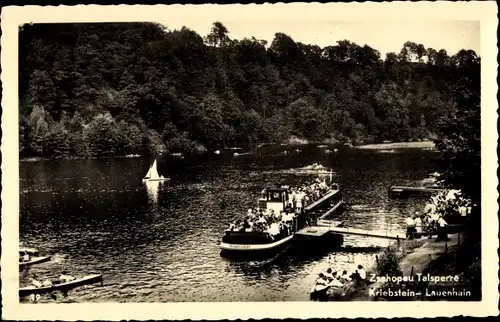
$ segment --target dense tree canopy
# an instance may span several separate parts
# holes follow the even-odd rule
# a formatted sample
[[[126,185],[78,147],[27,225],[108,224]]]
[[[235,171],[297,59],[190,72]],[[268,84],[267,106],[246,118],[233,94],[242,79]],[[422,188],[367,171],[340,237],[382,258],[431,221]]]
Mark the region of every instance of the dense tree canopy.
[[[479,65],[479,59],[473,51],[463,50],[450,58],[446,52],[411,42],[404,43],[400,53],[389,53],[383,60],[377,50],[344,40],[323,48],[294,41],[290,36],[278,32],[271,43],[253,38],[233,40],[224,24],[216,21],[209,35],[203,37],[187,28],[172,31],[160,25],[148,23],[106,24],[47,24],[25,25],[20,30],[19,67],[21,156],[63,157],[68,156],[104,156],[201,150],[237,146],[250,146],[263,141],[282,141],[292,136],[312,140],[328,140],[352,143],[387,140],[410,140],[440,137],[443,130],[448,138],[451,130],[441,126],[442,120],[467,117],[468,99],[456,94],[464,90],[470,92],[471,66]]]

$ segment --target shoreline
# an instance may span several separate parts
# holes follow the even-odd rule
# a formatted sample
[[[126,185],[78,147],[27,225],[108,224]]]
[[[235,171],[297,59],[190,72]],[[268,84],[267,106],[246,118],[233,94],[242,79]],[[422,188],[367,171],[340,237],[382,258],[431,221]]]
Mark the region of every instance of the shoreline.
[[[377,262],[387,248],[395,248],[399,266],[402,272],[404,277],[413,277],[416,281],[418,274],[425,274],[432,263],[444,256],[452,250],[457,248],[460,242],[460,237],[461,233],[448,234],[449,241],[444,241],[436,242],[435,238],[421,237],[420,239],[404,240],[398,245],[393,243],[376,254],[377,260],[372,266],[366,268],[368,283],[358,284],[350,282],[343,291],[344,295],[340,297],[338,294],[328,296],[328,301],[375,301],[379,300],[386,301],[392,299],[385,297],[375,296],[371,294],[371,290],[381,291],[385,288],[387,282],[383,280],[376,280],[376,277],[385,277],[384,272],[379,272]],[[432,300],[428,298],[424,295],[416,296],[412,300]],[[395,291],[401,290],[404,286],[399,286]],[[369,281],[372,277],[377,281]],[[402,297],[395,297],[399,301]],[[407,299],[412,299],[412,297],[407,297]]]
[[[38,162],[42,161],[69,160],[80,160],[109,159],[113,159],[134,158],[138,158],[143,157],[143,155],[133,154],[134,155],[116,156],[110,156],[90,157],[85,157],[71,156],[59,158],[35,157],[33,157],[19,158],[19,162]]]
[[[355,149],[372,150],[396,149],[435,149],[435,143],[429,140],[428,141],[408,142],[393,142],[389,143],[371,144],[362,145],[354,146]]]
[[[435,145],[433,141],[422,141],[420,142],[397,142],[351,146],[347,144],[343,145],[353,149],[366,150],[381,150],[404,149],[414,149],[435,150]],[[46,157],[29,157],[19,158],[19,162],[32,162],[56,160],[71,160],[94,159],[111,159],[134,158],[139,158],[147,155],[131,154],[133,155],[111,156],[100,156],[96,157],[86,156],[70,156],[54,158]],[[297,146],[306,145],[322,144],[323,145],[339,145],[338,143],[334,143],[327,141],[317,141],[298,140],[285,143],[281,143],[281,145]],[[262,143],[255,146],[258,148],[266,145],[279,144],[277,143],[269,142],[267,143]],[[234,148],[227,148],[226,150],[237,150]]]

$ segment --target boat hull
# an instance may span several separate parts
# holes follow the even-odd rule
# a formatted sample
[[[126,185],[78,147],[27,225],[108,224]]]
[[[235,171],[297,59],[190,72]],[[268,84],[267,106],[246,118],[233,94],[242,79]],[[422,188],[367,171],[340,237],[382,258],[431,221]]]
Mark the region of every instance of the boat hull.
[[[328,299],[328,295],[327,293],[330,288],[329,286],[325,286],[324,288],[318,289],[314,286],[311,291],[310,294],[310,299],[313,301],[327,301]]]
[[[221,242],[220,246],[221,250],[221,256],[228,258],[239,258],[243,259],[248,258],[254,259],[255,258],[265,258],[276,254],[290,245],[293,238],[293,234],[271,243],[255,244],[237,244],[225,242]]]
[[[19,268],[24,267],[32,265],[49,261],[52,258],[49,256],[43,256],[41,257],[34,257],[28,261],[24,262],[19,262]]]
[[[78,287],[80,286],[102,282],[103,278],[101,274],[92,274],[75,280],[70,282],[58,284],[51,286],[36,287],[32,286],[21,288],[19,290],[19,295],[24,296],[34,294],[39,294],[46,293],[58,290],[63,291]]]

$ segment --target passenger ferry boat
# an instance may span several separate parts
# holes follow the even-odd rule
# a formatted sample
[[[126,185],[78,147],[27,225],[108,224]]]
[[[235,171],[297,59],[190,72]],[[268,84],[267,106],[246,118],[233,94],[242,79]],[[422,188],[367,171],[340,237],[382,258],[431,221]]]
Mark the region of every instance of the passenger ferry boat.
[[[287,247],[293,239],[295,233],[313,222],[326,215],[330,215],[341,209],[343,202],[342,194],[337,185],[333,185],[328,191],[315,201],[305,206],[301,211],[296,213],[289,231],[282,229],[279,234],[272,237],[267,232],[242,230],[236,231],[227,229],[220,245],[222,257],[263,257],[274,254]],[[297,211],[287,206],[289,198],[289,187],[265,188],[265,197],[258,199],[258,208],[265,210],[274,210],[274,214],[284,212],[288,215]]]

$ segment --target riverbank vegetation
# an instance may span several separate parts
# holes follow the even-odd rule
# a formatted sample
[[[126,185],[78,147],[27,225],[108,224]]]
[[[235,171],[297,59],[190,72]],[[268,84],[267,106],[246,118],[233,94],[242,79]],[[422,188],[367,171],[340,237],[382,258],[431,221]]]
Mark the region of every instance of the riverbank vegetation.
[[[399,53],[389,53],[384,57],[374,48],[344,40],[323,48],[294,41],[290,36],[277,32],[271,43],[251,37],[241,40],[231,39],[227,28],[217,21],[210,34],[204,37],[186,27],[176,31],[154,23],[100,24],[38,24],[21,26],[19,37],[20,157],[47,157],[52,158],[74,156],[88,157],[199,151],[229,147],[249,147],[262,142],[283,142],[287,139],[347,143],[418,140],[439,137],[447,120],[461,117],[456,110],[460,102],[456,95],[471,78],[470,66],[479,64],[479,59],[473,51],[463,50],[452,56],[445,51],[410,42],[405,43]]]
[[[414,253],[398,256],[389,248],[384,252],[381,268],[383,272],[387,271],[399,276],[399,268],[404,272],[412,272],[415,265],[423,266],[422,274],[430,274],[436,276],[458,276],[458,280],[450,283],[432,285],[422,284],[419,289],[440,292],[447,292],[455,289],[463,293],[470,292],[467,296],[451,294],[445,298],[449,300],[474,301],[481,300],[482,273],[481,268],[481,145],[480,138],[481,134],[480,101],[481,94],[480,85],[480,66],[478,62],[471,62],[462,66],[467,71],[468,77],[458,80],[453,90],[456,103],[454,115],[440,121],[439,130],[441,138],[434,140],[439,154],[436,158],[440,173],[439,179],[444,186],[459,193],[451,193],[447,192],[435,196],[428,202],[433,205],[432,209],[452,222],[461,223],[463,228],[445,244],[445,252],[441,251],[435,260],[431,260],[430,249],[424,250],[424,248],[435,248],[433,252],[437,255],[439,247],[438,243],[424,245]],[[390,283],[382,287],[391,288]]]
[[[470,285],[472,294],[471,300],[481,300],[481,237],[482,233],[481,226],[481,175],[481,88],[480,65],[477,61],[462,67],[468,70],[468,77],[459,79],[452,91],[456,101],[455,113],[449,118],[440,123],[441,138],[434,141],[440,154],[437,160],[440,173],[440,178],[446,187],[460,190],[462,197],[468,200],[471,206],[471,212],[463,219],[464,229],[464,238],[454,255],[434,266],[435,271],[446,272],[451,266],[455,274],[463,274]],[[447,211],[447,214],[459,217],[460,213],[452,209]]]

